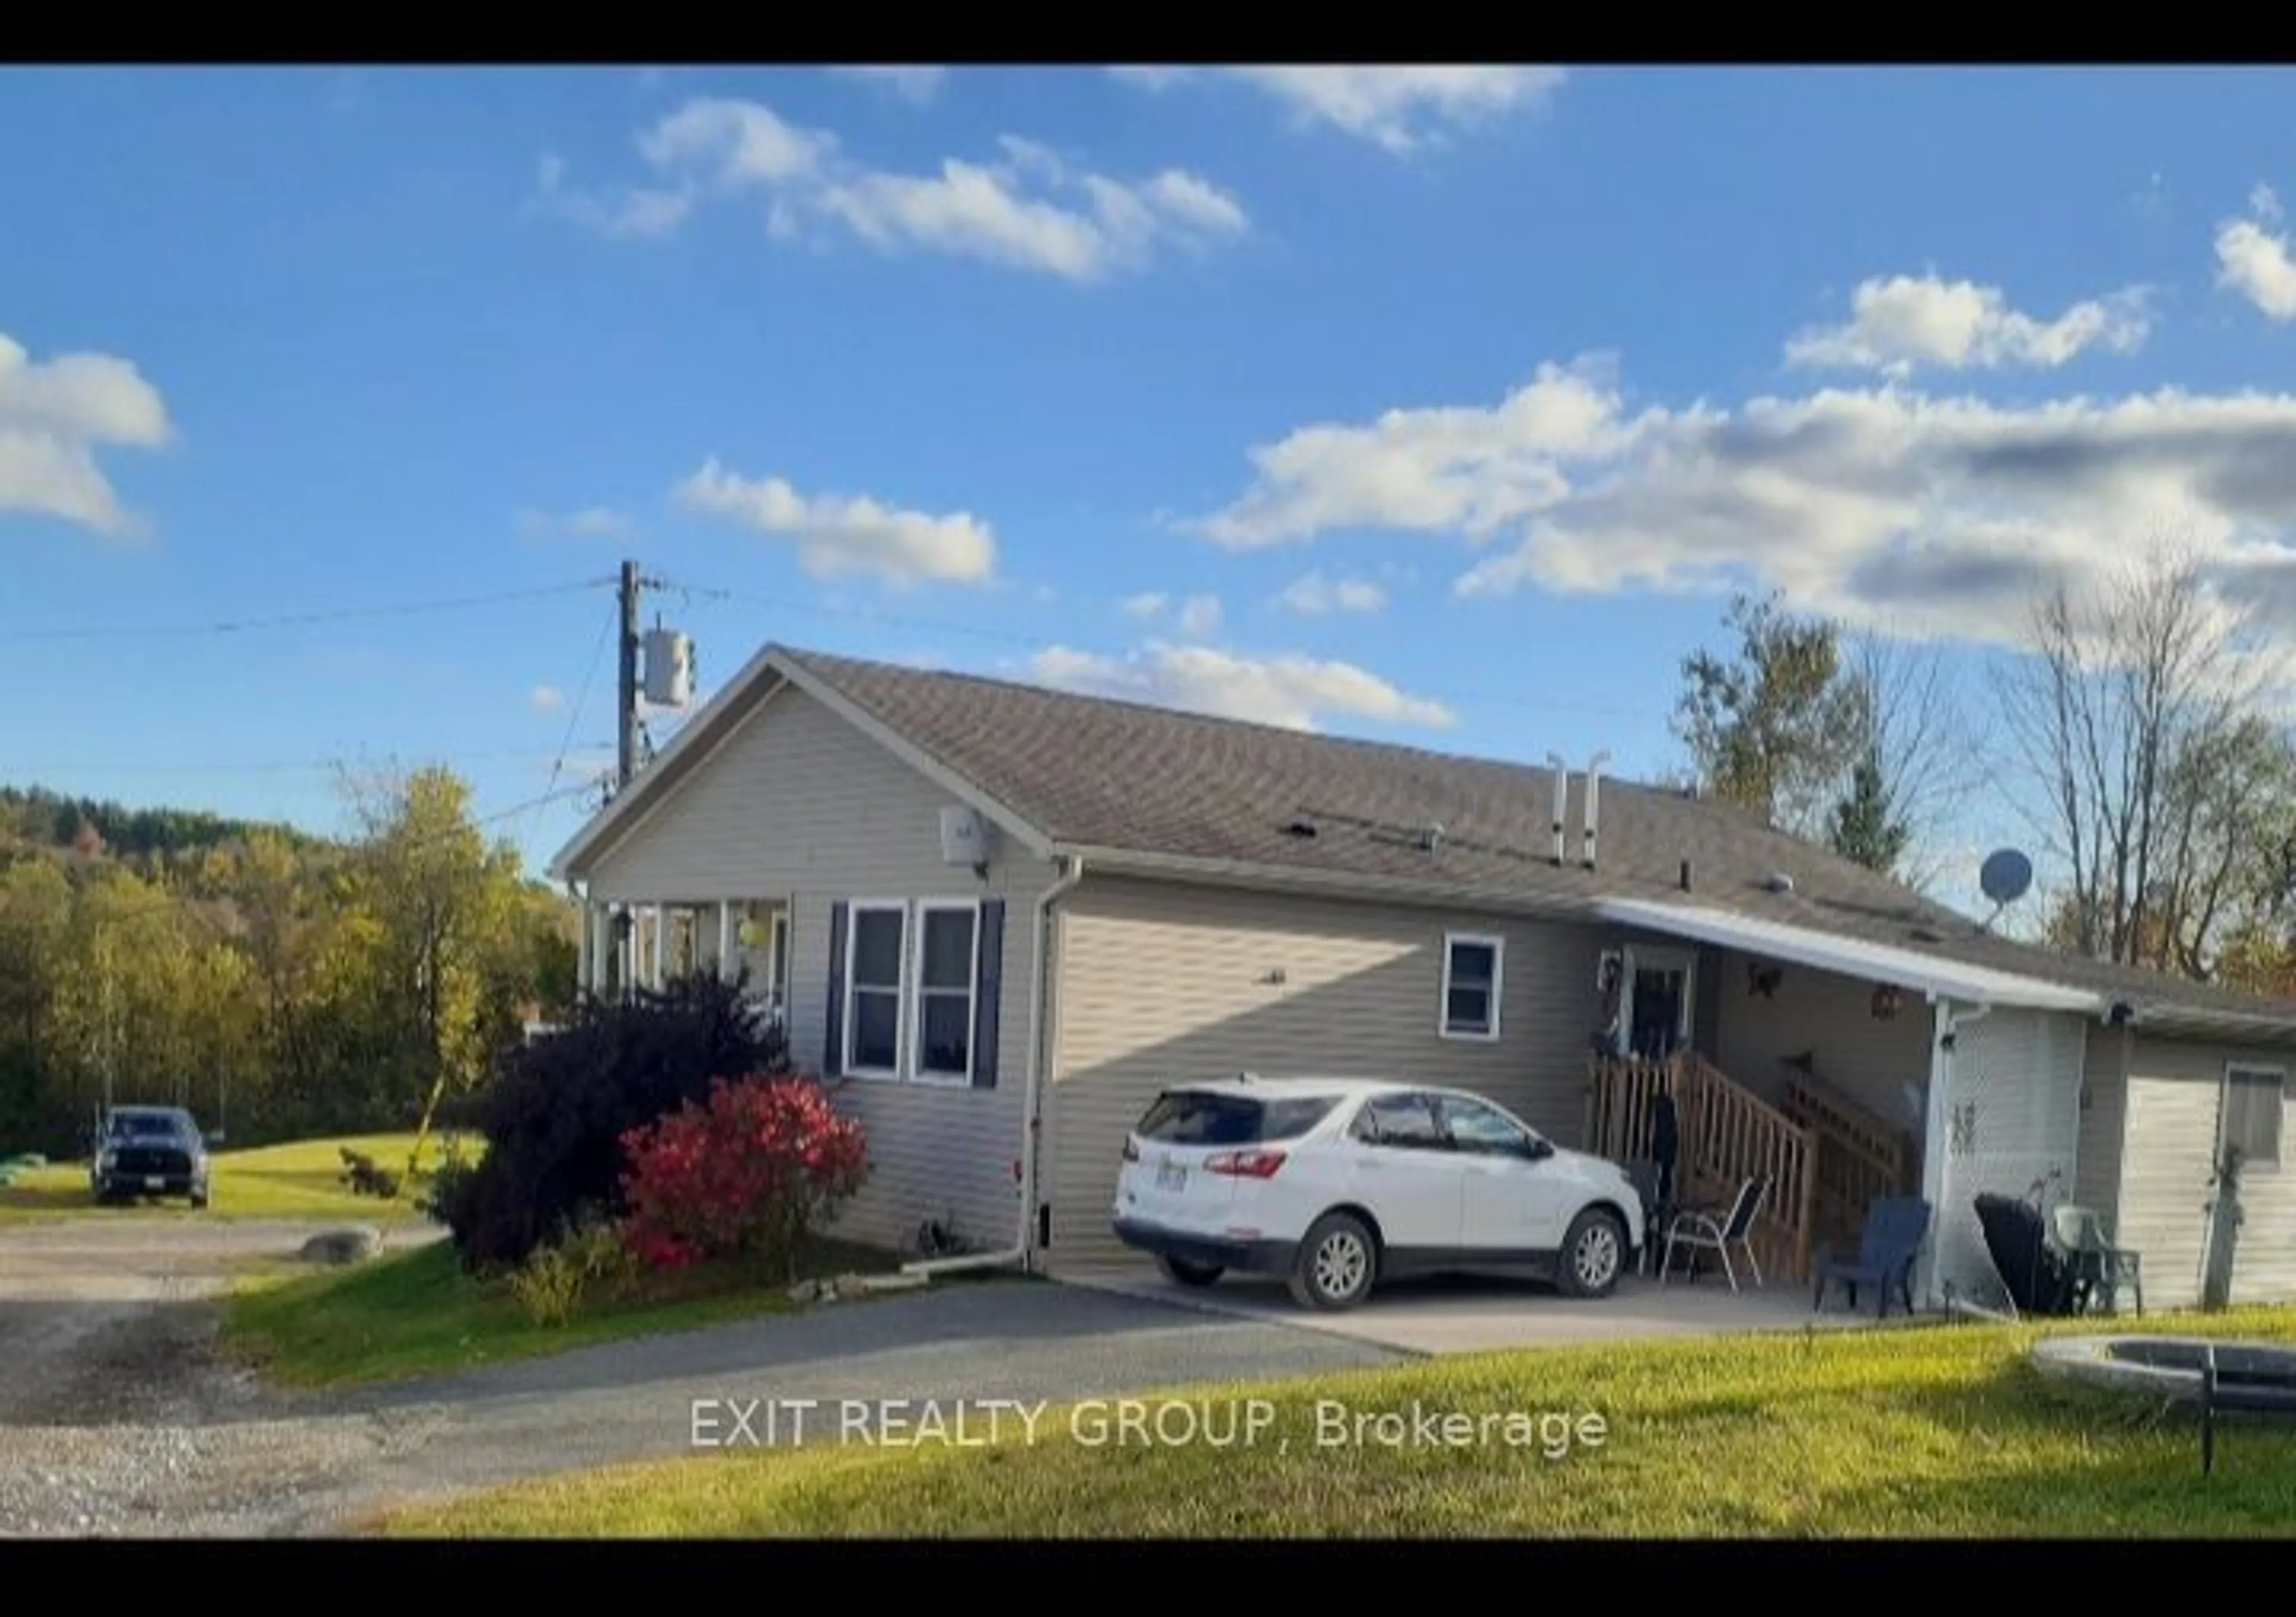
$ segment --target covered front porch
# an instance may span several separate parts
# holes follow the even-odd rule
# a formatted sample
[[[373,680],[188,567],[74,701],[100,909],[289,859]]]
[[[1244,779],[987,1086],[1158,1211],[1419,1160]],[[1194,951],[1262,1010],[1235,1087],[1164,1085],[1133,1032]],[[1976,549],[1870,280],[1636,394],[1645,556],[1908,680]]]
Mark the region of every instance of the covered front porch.
[[[1822,1248],[1854,1253],[1875,1202],[1919,1195],[1931,1205],[1931,1228],[1915,1278],[1916,1298],[1934,1305],[1947,1288],[1984,1289],[1992,1276],[1974,1221],[1973,1199],[1981,1189],[2015,1195],[2052,1175],[2072,1186],[2088,997],[2055,984],[1971,967],[1919,952],[1709,909],[1625,901],[1607,907],[1620,940],[1602,959],[1606,1033],[1590,1067],[1585,1137],[1590,1149],[1624,1162],[1654,1160],[1674,1146],[1673,1202],[1721,1208],[1749,1178],[1769,1182],[1752,1235],[1766,1276],[1806,1283]]]
[[[578,975],[584,992],[604,997],[622,997],[639,990],[657,991],[673,980],[699,973],[747,981],[748,993],[769,1021],[780,1025],[787,1018],[791,952],[791,906],[786,897],[625,902],[586,901],[582,906]]]

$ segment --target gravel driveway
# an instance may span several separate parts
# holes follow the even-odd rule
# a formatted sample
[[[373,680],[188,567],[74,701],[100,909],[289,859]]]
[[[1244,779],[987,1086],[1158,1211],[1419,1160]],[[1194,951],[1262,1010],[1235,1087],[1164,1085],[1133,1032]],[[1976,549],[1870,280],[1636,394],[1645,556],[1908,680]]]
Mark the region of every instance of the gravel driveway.
[[[1281,1325],[1217,1316],[1114,1294],[1017,1280],[945,1283],[923,1292],[580,1350],[552,1358],[346,1393],[296,1394],[268,1389],[215,1355],[216,1295],[236,1263],[291,1254],[316,1226],[119,1218],[0,1227],[0,1536],[261,1536],[339,1533],[392,1505],[557,1471],[690,1451],[696,1399],[1072,1399],[1213,1380],[1283,1376],[1391,1362],[1386,1349]]]

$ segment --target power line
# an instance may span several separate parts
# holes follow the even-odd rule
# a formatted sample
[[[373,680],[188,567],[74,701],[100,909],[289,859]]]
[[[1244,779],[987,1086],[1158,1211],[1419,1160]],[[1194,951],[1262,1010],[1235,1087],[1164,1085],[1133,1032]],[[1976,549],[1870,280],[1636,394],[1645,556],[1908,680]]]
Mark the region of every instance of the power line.
[[[361,764],[359,756],[340,754],[330,758],[221,763],[166,763],[144,762],[127,764],[78,763],[35,767],[10,766],[12,775],[28,780],[76,774],[152,775],[250,775],[311,772]],[[444,764],[482,761],[538,761],[555,759],[561,768],[571,744],[564,744],[556,751],[545,749],[486,750],[443,754],[423,753],[415,755],[424,763]],[[611,742],[596,741],[585,744],[588,751],[611,747]]]
[[[0,631],[0,642],[42,642],[228,635],[361,620],[464,610],[562,597],[611,586],[615,580],[607,577],[552,586],[461,596],[237,619],[138,625],[106,624]]]
[[[545,806],[594,789],[603,776],[553,791],[405,844],[409,850],[419,850],[472,830],[481,829],[534,811]],[[95,924],[107,925],[173,909],[205,922],[209,921],[197,908],[198,904],[215,901],[178,891],[166,889],[148,901],[93,916]]]
[[[621,620],[622,607],[618,599],[611,606],[602,628],[551,771],[549,788],[554,790],[562,776],[566,759],[572,746],[575,732],[580,722],[605,649]],[[527,826],[521,840],[521,858],[530,858],[532,837],[540,822],[538,807],[535,820]]]
[[[878,626],[939,635],[958,636],[1008,644],[1039,653],[1056,649],[1054,644],[1038,636],[941,620],[877,612],[873,609],[841,607],[821,602],[661,579],[660,587],[688,599],[753,605],[781,612],[838,618]],[[1651,709],[1539,695],[1452,688],[1430,688],[1414,684],[1408,694],[1468,705],[1663,721],[1671,716]]]

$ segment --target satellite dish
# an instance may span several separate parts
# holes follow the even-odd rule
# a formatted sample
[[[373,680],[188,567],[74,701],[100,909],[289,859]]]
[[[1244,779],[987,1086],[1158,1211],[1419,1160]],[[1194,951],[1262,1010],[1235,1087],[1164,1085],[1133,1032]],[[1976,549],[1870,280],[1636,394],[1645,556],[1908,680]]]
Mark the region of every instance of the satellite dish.
[[[2002,849],[1992,853],[1983,861],[1980,874],[1980,891],[1995,906],[1995,915],[2026,895],[2030,889],[2033,878],[2033,866],[2029,856],[2015,849]]]

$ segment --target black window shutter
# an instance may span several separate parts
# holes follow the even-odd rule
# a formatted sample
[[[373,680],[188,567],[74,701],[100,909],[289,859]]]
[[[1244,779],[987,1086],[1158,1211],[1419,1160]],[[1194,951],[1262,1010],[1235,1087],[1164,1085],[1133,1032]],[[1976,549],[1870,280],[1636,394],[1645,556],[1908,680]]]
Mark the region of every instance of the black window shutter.
[[[1006,905],[1000,898],[983,900],[979,914],[978,965],[975,987],[975,1028],[972,1084],[973,1088],[992,1088],[996,1086],[998,1055],[1004,925]]]
[[[842,900],[831,905],[828,989],[824,1020],[825,1035],[821,1075],[824,1077],[841,1076],[843,1065],[842,1038],[846,968],[846,942],[849,905]]]

